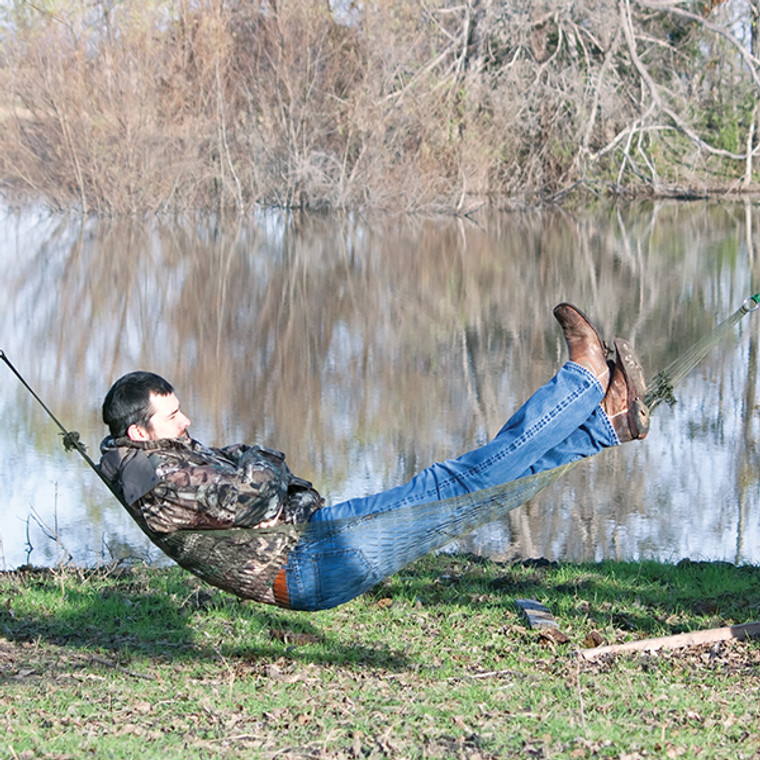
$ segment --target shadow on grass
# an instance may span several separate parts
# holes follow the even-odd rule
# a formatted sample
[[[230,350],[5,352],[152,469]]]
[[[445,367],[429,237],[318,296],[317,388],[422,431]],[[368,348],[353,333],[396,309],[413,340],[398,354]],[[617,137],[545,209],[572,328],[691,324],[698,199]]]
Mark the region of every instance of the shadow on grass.
[[[548,606],[560,625],[581,636],[590,629],[626,630],[637,638],[747,622],[760,617],[760,568],[722,563],[683,562],[673,566],[654,562],[563,564],[533,561],[506,564],[463,556],[438,555],[421,559],[346,607],[319,613],[293,612],[241,600],[203,584],[180,568],[130,568],[118,570],[28,570],[0,575],[0,636],[24,646],[40,641],[83,653],[104,652],[121,661],[138,654],[159,661],[173,660],[205,662],[221,658],[250,662],[289,659],[296,662],[400,671],[410,666],[402,637],[388,642],[370,634],[373,626],[389,623],[383,610],[390,606],[395,613],[412,610],[414,619],[436,619],[458,610],[475,619],[480,613],[497,610],[499,621],[523,624],[514,601],[519,598],[533,598]]]
[[[199,660],[229,658],[274,660],[281,656],[307,663],[356,663],[364,667],[402,670],[408,663],[404,656],[390,647],[363,647],[355,642],[348,644],[327,632],[325,627],[308,620],[305,613],[294,613],[243,600],[204,585],[180,569],[133,568],[120,571],[25,569],[0,574],[0,636],[17,643],[43,642],[62,647],[91,651],[107,651],[118,658],[139,655],[160,659]]]
[[[650,561],[635,562],[557,563],[541,559],[502,563],[470,556],[441,555],[418,562],[372,593],[418,599],[424,604],[442,603],[461,606],[495,605],[517,613],[516,598],[532,598],[549,607],[562,626],[583,627],[610,627],[646,636],[681,632],[709,625],[730,625],[760,618],[760,568],[746,565],[738,566],[725,562],[697,562],[684,560],[675,565]]]

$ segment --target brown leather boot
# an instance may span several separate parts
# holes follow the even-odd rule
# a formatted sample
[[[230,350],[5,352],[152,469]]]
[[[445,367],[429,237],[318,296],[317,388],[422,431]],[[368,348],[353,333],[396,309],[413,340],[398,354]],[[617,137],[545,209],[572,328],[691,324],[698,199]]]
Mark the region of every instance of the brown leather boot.
[[[650,413],[643,400],[646,392],[646,384],[642,367],[628,341],[617,338],[614,342],[615,358],[614,368],[608,390],[601,403],[603,409],[609,418],[621,443],[633,440],[645,438],[649,431]]]
[[[602,340],[597,331],[584,314],[576,307],[568,303],[562,303],[555,307],[553,313],[563,330],[565,339],[568,347],[570,361],[579,364],[592,372],[606,391],[610,381],[610,371],[607,361],[607,357],[610,352],[606,343]]]

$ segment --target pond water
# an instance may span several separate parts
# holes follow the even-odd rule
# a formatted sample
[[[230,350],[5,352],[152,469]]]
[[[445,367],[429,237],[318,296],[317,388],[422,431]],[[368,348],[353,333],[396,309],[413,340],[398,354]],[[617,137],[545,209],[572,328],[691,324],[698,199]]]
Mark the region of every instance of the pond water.
[[[195,437],[215,446],[245,440],[285,450],[293,472],[313,481],[329,502],[403,483],[423,466],[482,444],[499,429],[505,418],[567,359],[552,307],[563,299],[576,303],[594,319],[605,336],[631,339],[651,377],[728,316],[757,290],[760,211],[752,204],[671,203],[479,215],[471,219],[371,219],[262,212],[242,223],[203,219],[99,220],[52,216],[37,209],[3,210],[0,250],[4,305],[0,320],[0,347],[64,425],[79,432],[95,460],[103,433],[99,405],[113,379],[138,367],[162,373],[174,384]],[[760,317],[752,313],[676,389],[677,404],[657,407],[648,439],[611,449],[583,463],[531,501],[458,543],[455,548],[501,559],[536,557],[573,560],[626,559],[760,561],[760,476],[757,356]],[[0,566],[102,563],[129,556],[159,562],[160,557],[78,454],[65,452],[55,424],[4,364],[0,384],[3,520],[0,526]]]

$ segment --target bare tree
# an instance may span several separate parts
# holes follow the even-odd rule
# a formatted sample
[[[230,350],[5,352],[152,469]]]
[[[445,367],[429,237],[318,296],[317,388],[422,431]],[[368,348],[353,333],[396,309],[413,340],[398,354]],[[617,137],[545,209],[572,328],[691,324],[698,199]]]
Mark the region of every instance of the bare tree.
[[[558,202],[580,187],[595,193],[645,193],[663,196],[755,191],[756,107],[760,78],[757,31],[760,4],[755,0],[690,0],[539,0],[533,3],[498,0],[394,0],[381,4],[215,0],[174,4],[130,2],[71,3],[44,12],[26,3],[8,6],[0,62],[0,173],[7,191],[46,198],[51,205],[117,213],[198,208],[245,210],[258,203],[307,208],[371,208],[468,213],[481,204],[507,205]]]

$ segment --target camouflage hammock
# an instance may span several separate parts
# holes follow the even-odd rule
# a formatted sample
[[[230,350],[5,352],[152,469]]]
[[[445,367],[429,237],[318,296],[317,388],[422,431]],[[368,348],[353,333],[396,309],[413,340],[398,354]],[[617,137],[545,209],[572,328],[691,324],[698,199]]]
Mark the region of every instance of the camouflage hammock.
[[[258,528],[234,528],[223,530],[181,530],[166,534],[156,534],[147,527],[141,514],[127,505],[118,491],[89,457],[77,433],[68,431],[63,427],[0,351],[0,356],[45,409],[62,430],[66,449],[76,449],[81,454],[154,543],[175,562],[208,583],[241,597],[262,600],[270,593],[275,578],[282,568],[282,557],[301,540],[317,540],[321,537],[338,536],[348,531],[361,530],[364,542],[382,547],[380,564],[374,568],[373,577],[377,580],[390,576],[410,563],[499,518],[528,500],[553,483],[578,462],[571,463],[504,484],[443,500],[339,520]],[[746,299],[740,308],[651,379],[645,400],[651,411],[662,401],[674,404],[673,387],[716,345],[724,339],[741,317],[759,307],[759,294]],[[432,526],[424,534],[406,529],[426,521]],[[262,566],[261,556],[273,556],[273,562]],[[435,512],[436,520],[425,521],[425,516]]]

